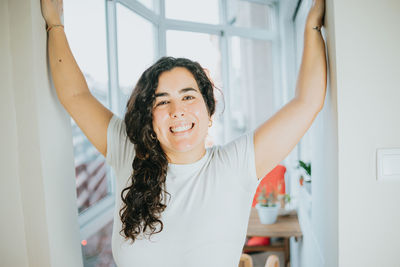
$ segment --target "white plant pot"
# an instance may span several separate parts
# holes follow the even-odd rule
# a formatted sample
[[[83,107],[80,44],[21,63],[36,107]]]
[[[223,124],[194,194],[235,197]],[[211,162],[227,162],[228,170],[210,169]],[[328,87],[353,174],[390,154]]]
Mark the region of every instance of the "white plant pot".
[[[279,208],[280,208],[278,204],[276,206],[272,207],[267,207],[261,206],[258,202],[255,207],[257,209],[261,224],[272,224],[276,222],[278,216]]]

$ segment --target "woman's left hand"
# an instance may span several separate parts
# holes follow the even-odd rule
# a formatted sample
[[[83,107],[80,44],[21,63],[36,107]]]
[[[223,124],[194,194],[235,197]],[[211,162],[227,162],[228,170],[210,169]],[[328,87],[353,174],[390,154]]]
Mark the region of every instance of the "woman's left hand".
[[[41,7],[42,15],[46,22],[48,26],[52,25],[61,24],[61,17],[63,13],[63,0],[41,0]]]
[[[325,0],[313,0],[312,6],[311,7],[307,18],[307,22],[314,25],[323,25],[325,12]]]

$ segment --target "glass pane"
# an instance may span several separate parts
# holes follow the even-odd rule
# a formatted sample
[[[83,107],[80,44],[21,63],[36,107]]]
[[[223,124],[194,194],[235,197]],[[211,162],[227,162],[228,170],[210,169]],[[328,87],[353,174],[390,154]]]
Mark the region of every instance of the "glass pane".
[[[138,0],[138,1],[149,9],[150,9],[158,13],[157,3],[158,0]]]
[[[165,0],[165,9],[166,17],[171,19],[184,20],[203,23],[215,24],[219,24],[219,0],[204,0],[200,1],[196,0],[187,0],[183,1],[179,0]]]
[[[272,42],[259,40],[247,39],[236,37],[230,38],[230,56],[231,60],[230,75],[230,108],[232,132],[230,136],[234,138],[244,133],[249,130],[254,129],[271,116],[274,112],[274,93],[273,86],[274,82],[273,75]]]
[[[271,28],[271,17],[272,11],[271,7],[267,5],[248,1],[244,0],[227,0],[228,24],[235,26],[244,27],[248,27],[268,29]]]
[[[108,93],[108,77],[107,60],[106,37],[105,6],[104,1],[93,0],[79,1],[66,0],[64,3],[64,15],[65,31],[72,51],[78,64],[84,75],[91,93],[104,105],[108,107],[109,98]],[[110,192],[109,181],[104,158],[89,141],[71,118],[75,163],[76,183],[79,213],[96,203]],[[87,33],[90,28],[90,35]],[[90,13],[90,19],[87,18]]]
[[[87,267],[115,267],[116,265],[113,259],[111,247],[113,220],[107,224],[101,229],[96,233],[86,240],[83,240],[82,243],[83,247],[82,247],[84,266]]]
[[[118,60],[119,82],[121,94],[120,104],[125,107],[125,105],[133,89],[141,75],[154,61],[155,57],[155,31],[154,27],[151,23],[120,4],[117,4],[117,19],[118,53]]]
[[[175,57],[184,57],[199,62],[202,67],[207,69],[211,78],[216,86],[222,91],[221,55],[219,41],[219,37],[215,35],[199,33],[176,31],[167,31],[167,55]],[[206,144],[209,146],[213,144],[221,144],[223,140],[223,129],[222,127],[223,123],[221,113],[223,109],[223,103],[222,94],[216,89],[215,94],[217,102],[217,108],[213,120],[213,124],[209,132],[209,137]]]

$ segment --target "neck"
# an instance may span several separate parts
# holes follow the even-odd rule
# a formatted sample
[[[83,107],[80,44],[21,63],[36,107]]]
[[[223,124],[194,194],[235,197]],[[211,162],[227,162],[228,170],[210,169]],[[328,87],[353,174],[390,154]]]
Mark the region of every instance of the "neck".
[[[196,162],[202,158],[205,154],[206,150],[203,146],[202,148],[196,151],[182,152],[170,152],[165,154],[167,154],[168,162],[174,164],[188,164]]]

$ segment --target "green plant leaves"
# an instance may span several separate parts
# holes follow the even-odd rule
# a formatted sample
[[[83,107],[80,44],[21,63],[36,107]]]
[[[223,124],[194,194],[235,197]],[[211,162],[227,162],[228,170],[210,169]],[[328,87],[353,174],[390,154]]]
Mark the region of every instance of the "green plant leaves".
[[[307,174],[311,177],[311,161],[310,163],[306,163],[300,160],[299,161],[299,166],[298,164],[297,168],[303,168]]]

